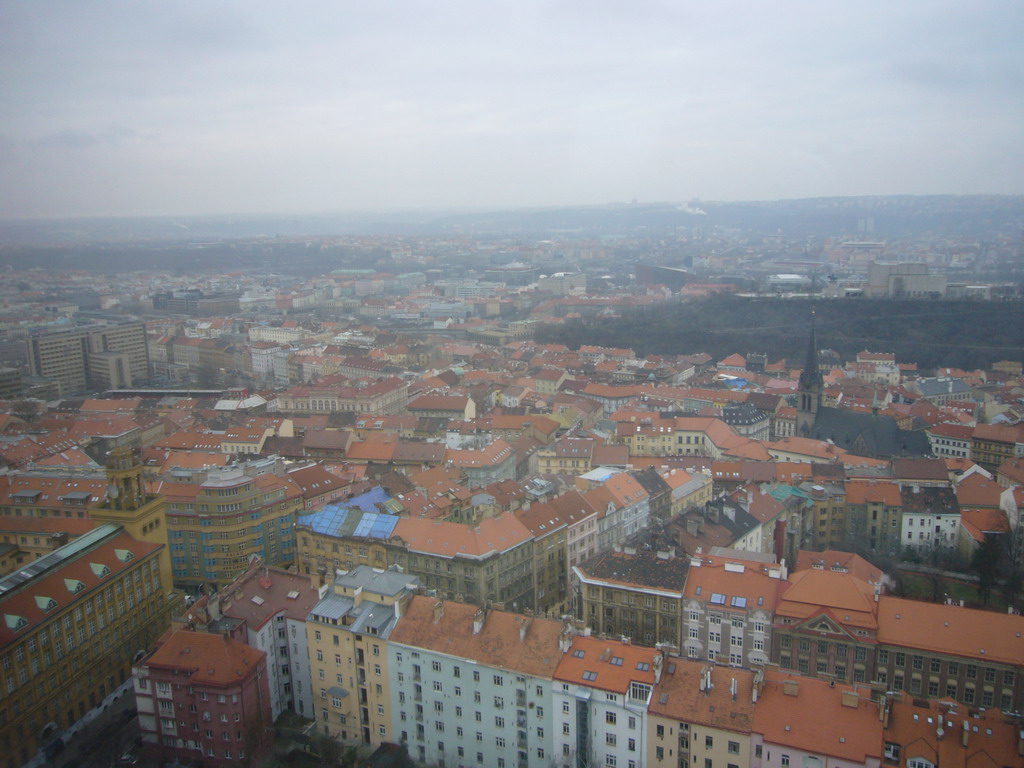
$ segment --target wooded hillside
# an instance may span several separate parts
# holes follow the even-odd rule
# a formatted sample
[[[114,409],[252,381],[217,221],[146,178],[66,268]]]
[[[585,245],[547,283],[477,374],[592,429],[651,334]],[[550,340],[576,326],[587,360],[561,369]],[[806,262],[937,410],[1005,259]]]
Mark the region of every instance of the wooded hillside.
[[[863,350],[895,352],[899,362],[916,362],[923,369],[947,366],[969,369],[986,368],[995,360],[1024,360],[1024,304],[1019,302],[856,300],[788,300],[769,298],[748,299],[722,295],[638,310],[620,318],[572,320],[563,325],[544,325],[536,332],[537,341],[562,344],[575,348],[582,344],[632,348],[639,354],[682,354],[706,352],[717,360],[733,353],[765,352],[772,361],[785,357],[800,361],[805,353],[813,306],[819,347],[835,349],[846,359]]]

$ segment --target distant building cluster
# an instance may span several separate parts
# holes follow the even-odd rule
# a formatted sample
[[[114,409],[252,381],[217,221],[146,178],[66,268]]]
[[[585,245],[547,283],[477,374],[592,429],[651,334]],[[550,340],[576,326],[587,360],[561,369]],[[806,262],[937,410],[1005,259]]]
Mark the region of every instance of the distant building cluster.
[[[815,267],[734,244],[665,268],[653,257],[614,271],[615,248],[601,241],[504,243],[393,241],[389,254],[312,278],[246,274],[96,278],[97,306],[85,309],[78,274],[53,278],[70,302],[37,289],[33,273],[10,285],[0,372],[0,768],[44,765],[75,739],[100,732],[115,698],[133,696],[144,752],[177,764],[258,765],[274,753],[276,723],[286,714],[312,746],[320,737],[367,750],[387,743],[419,764],[519,768],[537,765],[610,768],[1018,765],[1024,757],[1024,617],[1018,564],[1024,553],[1024,375],[1021,360],[1004,359],[984,369],[922,369],[890,352],[865,350],[849,358],[821,346],[810,318],[800,359],[773,359],[762,349],[652,356],[613,346],[542,344],[532,338],[537,322],[598,322],[624,311],[724,290],[938,299],[960,295],[995,301],[1007,293],[994,283],[978,292],[955,277],[1005,254],[1006,244],[945,243],[899,261],[884,241],[829,241]],[[470,256],[449,266],[439,254],[462,249]],[[735,280],[727,273],[755,264],[761,272]]]

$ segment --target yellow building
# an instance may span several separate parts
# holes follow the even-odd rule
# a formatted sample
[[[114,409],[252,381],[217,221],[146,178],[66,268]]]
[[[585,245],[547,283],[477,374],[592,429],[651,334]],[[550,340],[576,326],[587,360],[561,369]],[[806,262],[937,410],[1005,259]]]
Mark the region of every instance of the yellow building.
[[[317,727],[338,740],[376,745],[392,740],[387,661],[387,639],[402,612],[404,605],[418,587],[418,579],[397,569],[383,570],[360,566],[351,571],[340,573],[330,585],[323,587],[324,595],[311,611],[306,621],[310,671],[314,696],[314,710]]]
[[[269,565],[287,567],[295,561],[295,517],[303,505],[302,489],[276,473],[276,462],[256,461],[245,465],[198,471],[180,480],[159,482],[154,486],[167,500],[167,528],[174,582],[190,592],[212,587],[214,591],[228,584],[245,570],[252,556],[256,555]]]
[[[662,665],[660,678],[655,687],[648,710],[647,766],[651,768],[676,768],[680,766],[750,766],[752,757],[751,736],[755,699],[755,673],[745,669],[725,667],[669,656]]]
[[[92,710],[108,705],[113,695],[130,677],[132,664],[169,625],[172,604],[167,597],[168,585],[162,581],[160,557],[166,546],[134,539],[122,526],[105,524],[33,562],[31,566],[0,578],[0,691],[0,767],[17,768],[70,731]]]
[[[128,448],[118,448],[111,452],[107,469],[108,484],[105,501],[89,510],[89,517],[98,523],[110,523],[120,525],[136,540],[163,545],[160,554],[161,583],[169,594],[173,585],[166,516],[166,500],[161,496],[147,491],[143,475],[143,466]]]

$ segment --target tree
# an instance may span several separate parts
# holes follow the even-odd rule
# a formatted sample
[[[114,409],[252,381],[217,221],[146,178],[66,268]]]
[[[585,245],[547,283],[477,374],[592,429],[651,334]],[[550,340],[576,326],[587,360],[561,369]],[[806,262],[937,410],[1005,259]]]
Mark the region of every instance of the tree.
[[[335,739],[327,733],[317,731],[311,742],[311,748],[320,758],[322,764],[329,766],[337,765],[342,756],[342,745]]]
[[[998,583],[1001,562],[1003,558],[1003,536],[986,535],[983,541],[974,552],[971,561],[971,568],[979,579],[979,593],[984,605],[988,604],[992,588]]]

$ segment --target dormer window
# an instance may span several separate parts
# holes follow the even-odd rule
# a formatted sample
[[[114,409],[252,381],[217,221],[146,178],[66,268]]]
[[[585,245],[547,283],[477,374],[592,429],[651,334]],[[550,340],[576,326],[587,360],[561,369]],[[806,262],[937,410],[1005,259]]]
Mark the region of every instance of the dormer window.
[[[46,596],[35,596],[36,605],[43,611],[49,611],[59,606],[57,601],[50,597]]]
[[[90,563],[90,567],[92,571],[97,577],[102,578],[110,574],[110,570],[108,566],[104,564],[94,563]]]
[[[66,579],[64,580],[67,588],[70,593],[75,594],[85,589],[85,585],[82,581],[75,579]]]
[[[4,614],[5,622],[8,629],[16,632],[28,626],[28,621],[23,617],[10,614]]]
[[[134,559],[134,555],[130,550],[122,549],[115,549],[115,554],[121,562],[127,562]]]

